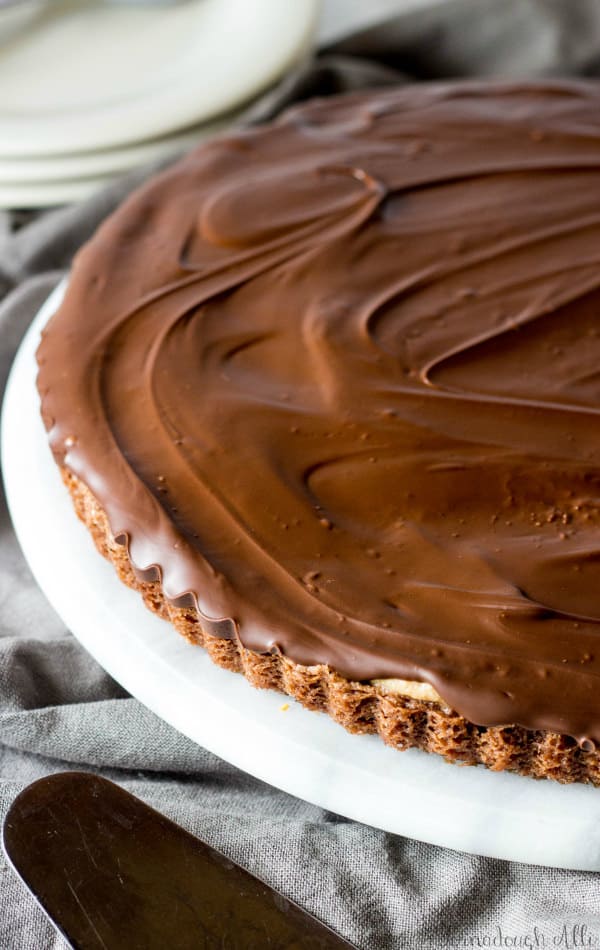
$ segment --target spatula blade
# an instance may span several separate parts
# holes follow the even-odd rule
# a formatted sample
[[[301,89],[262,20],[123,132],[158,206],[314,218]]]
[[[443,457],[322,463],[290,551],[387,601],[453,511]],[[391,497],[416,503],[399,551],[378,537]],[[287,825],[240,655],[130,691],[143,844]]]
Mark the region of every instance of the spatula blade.
[[[46,777],[27,787],[14,801],[3,824],[3,845],[11,864],[61,933],[76,950],[268,950],[351,950],[351,945],[299,907],[230,860],[112,782],[90,773],[66,772]]]

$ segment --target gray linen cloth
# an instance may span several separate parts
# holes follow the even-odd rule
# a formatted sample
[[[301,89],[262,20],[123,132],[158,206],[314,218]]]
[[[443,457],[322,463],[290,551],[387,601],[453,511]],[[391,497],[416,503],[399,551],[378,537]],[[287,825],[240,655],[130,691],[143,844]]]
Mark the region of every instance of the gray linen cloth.
[[[180,735],[128,695],[83,650],[44,600],[22,558],[0,499],[0,818],[16,794],[29,782],[54,771],[77,768],[96,771],[116,781],[250,869],[335,928],[363,950],[400,950],[404,948],[599,946],[600,912],[597,875],[540,868],[471,856],[389,834],[340,818],[254,780]],[[402,16],[344,41],[286,79],[249,110],[249,120],[269,117],[286,103],[304,97],[414,78],[462,75],[595,74],[600,68],[600,4],[595,0],[452,0],[440,7]],[[36,310],[68,266],[74,252],[133,186],[148,175],[147,169],[103,191],[85,204],[41,215],[26,213],[0,216],[0,392],[18,342]],[[65,946],[9,868],[0,862],[0,950],[41,950]]]

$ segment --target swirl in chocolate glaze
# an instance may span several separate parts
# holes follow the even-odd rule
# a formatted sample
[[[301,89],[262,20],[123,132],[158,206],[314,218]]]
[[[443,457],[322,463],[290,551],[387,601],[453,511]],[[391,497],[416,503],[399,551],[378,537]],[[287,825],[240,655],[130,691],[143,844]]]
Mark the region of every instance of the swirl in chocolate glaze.
[[[398,677],[430,682],[449,705],[477,724],[515,723],[600,740],[600,252],[600,87],[594,82],[539,84],[438,84],[317,101],[292,110],[272,126],[238,133],[201,148],[131,197],[78,256],[65,301],[42,337],[39,384],[54,456],[85,482],[107,512],[114,534],[128,539],[132,561],[141,572],[158,566],[167,596],[183,603],[193,594],[210,630],[260,652],[278,649],[302,664],[324,663],[353,678]]]

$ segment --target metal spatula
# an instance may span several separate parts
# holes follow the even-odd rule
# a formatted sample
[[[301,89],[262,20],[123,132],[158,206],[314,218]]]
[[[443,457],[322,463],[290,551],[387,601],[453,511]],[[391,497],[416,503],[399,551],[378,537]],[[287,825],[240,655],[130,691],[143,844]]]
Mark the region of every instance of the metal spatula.
[[[306,912],[227,858],[113,783],[92,774],[65,771],[40,780],[27,787],[14,801],[3,824],[3,845],[10,862],[60,932],[75,950],[234,950],[352,950],[351,945]]]

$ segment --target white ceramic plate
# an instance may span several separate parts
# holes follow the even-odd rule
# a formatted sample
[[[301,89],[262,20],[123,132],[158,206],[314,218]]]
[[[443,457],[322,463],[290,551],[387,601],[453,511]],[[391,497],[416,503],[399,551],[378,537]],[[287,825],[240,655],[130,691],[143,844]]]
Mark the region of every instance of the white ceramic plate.
[[[53,183],[60,187],[70,181],[93,177],[110,176],[121,173],[192,146],[207,137],[215,134],[235,122],[243,110],[236,110],[225,118],[211,121],[172,135],[127,146],[99,151],[33,158],[0,158],[0,186],[4,188],[13,185],[21,186],[28,185],[36,186]]]
[[[272,83],[309,49],[316,25],[320,0],[188,0],[172,6],[112,4],[103,0],[47,0],[0,13],[0,156],[6,158],[56,155],[110,148],[162,135],[208,120],[241,104]]]
[[[291,700],[287,712],[280,708],[288,701],[278,693],[254,690],[241,676],[216,668],[200,648],[189,645],[170,626],[147,611],[138,595],[120,583],[111,567],[97,553],[85,528],[77,520],[50,454],[39,415],[34,355],[41,329],[62,298],[61,287],[54,292],[33,323],[19,351],[8,383],[2,422],[2,453],[6,492],[17,535],[30,566],[46,596],[82,644],[113,677],[154,712],[195,741],[245,771],[277,787],[340,814],[386,830],[452,848],[495,857],[575,869],[600,870],[600,789],[580,785],[568,786],[475,768],[460,768],[414,749],[401,754],[387,747],[375,736],[351,736],[324,714],[308,712]]]
[[[82,200],[117,176],[147,163],[164,159],[190,148],[234,124],[242,109],[224,118],[205,123],[191,130],[162,139],[113,150],[34,159],[0,159],[0,208],[48,207]]]
[[[107,184],[111,180],[111,176],[101,176],[78,180],[74,179],[61,182],[43,182],[5,185],[0,181],[0,208],[9,209],[38,208],[49,207],[81,201],[90,194]]]

